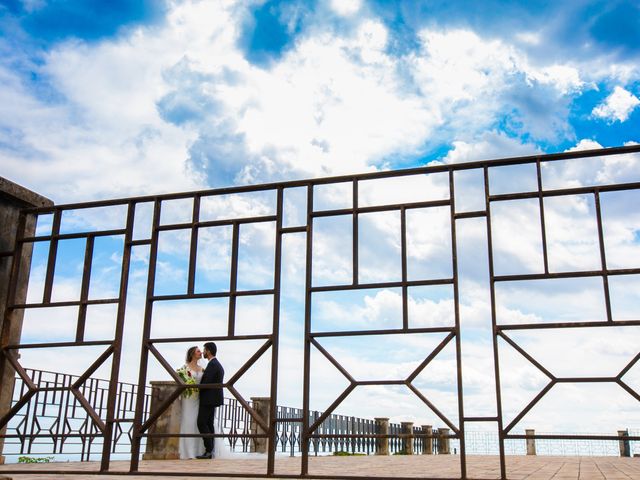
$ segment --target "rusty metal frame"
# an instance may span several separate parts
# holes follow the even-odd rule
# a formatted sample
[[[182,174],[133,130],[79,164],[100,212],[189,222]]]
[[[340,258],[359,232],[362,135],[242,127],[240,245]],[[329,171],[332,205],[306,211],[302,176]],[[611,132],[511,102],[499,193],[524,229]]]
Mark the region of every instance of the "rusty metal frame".
[[[640,395],[621,379],[640,359],[640,352],[614,377],[567,378],[554,376],[508,336],[511,330],[622,326],[640,326],[640,320],[616,321],[612,320],[608,280],[610,276],[640,274],[640,268],[611,269],[607,267],[599,196],[603,192],[640,189],[640,182],[547,190],[542,185],[541,164],[554,161],[634,153],[640,152],[640,145],[625,147],[422,167],[411,169],[170,194],[25,209],[20,216],[17,240],[13,251],[0,254],[13,259],[7,311],[0,343],[0,374],[7,364],[14,368],[27,387],[27,392],[9,412],[0,419],[0,428],[38,392],[52,389],[41,389],[29,377],[15,354],[20,349],[49,347],[104,346],[105,350],[68,390],[77,398],[105,439],[99,473],[117,474],[109,469],[110,449],[118,419],[115,405],[119,375],[130,264],[132,247],[149,246],[149,265],[138,384],[146,386],[148,362],[154,357],[176,382],[175,390],[166,401],[143,421],[144,389],[138,389],[129,473],[139,475],[184,475],[184,472],[140,470],[140,442],[156,419],[186,387],[154,345],[162,343],[209,340],[264,340],[263,344],[232,378],[222,384],[202,386],[196,388],[225,388],[239,401],[251,416],[267,433],[250,436],[270,439],[265,474],[199,473],[204,476],[240,476],[296,478],[329,478],[323,475],[309,474],[309,443],[332,435],[317,433],[324,420],[358,385],[405,385],[454,432],[448,437],[460,440],[460,479],[467,479],[465,440],[466,422],[494,422],[498,425],[501,478],[506,479],[504,442],[511,439],[540,438],[619,439],[611,436],[545,435],[528,436],[510,433],[514,427],[555,384],[570,382],[614,382],[640,402]],[[487,231],[493,348],[496,388],[497,415],[489,417],[465,417],[463,398],[456,223],[469,218],[485,219]],[[586,322],[504,325],[497,323],[495,283],[527,280],[581,277],[602,277],[608,320],[601,322]],[[306,261],[304,335],[304,366],[302,418],[276,418],[278,377],[282,246],[283,234],[306,233]],[[443,333],[445,337],[406,379],[358,381],[319,343],[319,338],[416,333]],[[549,272],[544,207],[544,198],[577,194],[593,195],[595,200],[601,268],[593,271]],[[544,273],[520,275],[495,275],[491,225],[491,206],[499,202],[520,199],[538,199],[544,263]],[[315,293],[392,287],[402,289],[402,327],[393,329],[322,332],[313,331],[311,304]],[[406,210],[430,207],[448,207],[451,233],[452,277],[427,280],[409,280],[407,275]],[[400,214],[402,276],[400,281],[365,283],[359,282],[359,214],[394,210]],[[228,332],[222,336],[152,338],[153,306],[157,301],[228,297]],[[352,280],[350,284],[314,286],[312,280],[314,219],[339,215],[352,217]],[[549,377],[549,384],[505,427],[501,399],[499,337]],[[258,290],[237,290],[239,234],[241,225],[272,221],[275,225],[273,288]],[[448,198],[442,200],[371,206],[359,206],[359,181],[438,173],[448,174]],[[75,341],[31,344],[8,344],[10,313],[17,309],[59,307],[78,306]],[[221,292],[195,293],[195,280],[199,228],[223,225],[232,227],[232,248],[229,290]],[[187,293],[157,296],[154,292],[160,231],[190,231]],[[411,382],[450,343],[455,346],[458,423],[449,419]],[[408,287],[451,284],[454,298],[454,325],[445,327],[411,328],[408,321]],[[88,294],[95,237],[124,235],[123,257],[118,298],[89,299]],[[200,220],[200,202],[205,197],[272,190],[276,196],[276,214],[205,221]],[[51,300],[58,244],[61,239],[82,238],[86,241],[80,300],[56,302]],[[320,418],[310,419],[311,350],[315,348],[344,375],[350,384]],[[18,303],[15,298],[20,256],[25,243],[49,242],[50,246],[42,303]],[[233,385],[267,350],[271,350],[271,419],[268,423],[255,412]],[[63,211],[111,206],[127,206],[126,223],[121,229],[62,234],[60,230]],[[272,331],[263,335],[237,335],[235,331],[235,308],[237,296],[273,296]],[[278,422],[300,422],[302,458],[300,475],[275,474],[275,436]],[[491,194],[489,172],[492,167],[534,164],[537,172],[537,190],[506,194]],[[465,170],[479,170],[483,173],[485,206],[481,211],[461,212],[456,211],[454,173]],[[84,341],[87,305],[118,304],[114,338],[98,341]],[[78,388],[110,357],[112,362],[106,419],[102,419]],[[348,182],[352,186],[352,204],[349,209],[314,210],[314,186]],[[306,225],[283,227],[283,197],[286,189],[305,187],[307,199]],[[163,201],[190,199],[194,202],[191,220],[184,223],[160,225]],[[150,238],[133,240],[133,231],[136,206],[150,202],[154,206]],[[25,215],[53,214],[52,232],[48,235],[24,237]],[[51,469],[40,473],[87,475],[86,471],[71,472]],[[380,434],[341,435],[356,438],[381,438]],[[357,476],[332,476],[331,478],[365,478]],[[21,473],[20,469],[11,469],[6,473]]]

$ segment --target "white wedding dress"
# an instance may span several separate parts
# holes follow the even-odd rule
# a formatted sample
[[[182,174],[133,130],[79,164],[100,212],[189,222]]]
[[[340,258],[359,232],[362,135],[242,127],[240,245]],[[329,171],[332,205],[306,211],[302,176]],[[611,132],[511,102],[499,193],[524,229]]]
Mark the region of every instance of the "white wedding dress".
[[[199,395],[193,395],[187,398],[181,396],[182,408],[180,430],[180,434],[199,434],[199,430],[197,425],[197,421],[199,405]],[[202,437],[179,437],[179,449],[180,459],[191,459],[205,452]],[[203,373],[190,371],[196,380],[196,383],[200,383]]]

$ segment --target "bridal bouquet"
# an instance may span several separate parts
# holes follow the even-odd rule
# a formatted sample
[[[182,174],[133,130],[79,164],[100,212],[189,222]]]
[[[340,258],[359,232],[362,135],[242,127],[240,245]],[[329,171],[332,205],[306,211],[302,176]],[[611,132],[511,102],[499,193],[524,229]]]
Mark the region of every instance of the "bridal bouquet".
[[[178,375],[183,382],[188,385],[194,385],[197,383],[195,378],[185,365],[177,370]],[[186,388],[182,394],[182,398],[189,398],[193,396],[198,396],[198,389],[190,388]]]

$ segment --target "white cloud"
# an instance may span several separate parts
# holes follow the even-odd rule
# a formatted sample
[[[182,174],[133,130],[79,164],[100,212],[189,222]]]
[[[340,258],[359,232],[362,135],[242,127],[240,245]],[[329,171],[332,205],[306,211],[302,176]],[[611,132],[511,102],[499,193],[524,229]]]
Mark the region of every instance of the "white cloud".
[[[630,92],[619,86],[615,86],[614,90],[604,101],[593,109],[592,115],[596,117],[605,119],[611,123],[616,121],[625,122],[636,107],[640,104],[640,100]]]
[[[524,156],[538,154],[542,152],[535,145],[521,143],[518,139],[509,137],[503,133],[495,131],[483,133],[478,137],[470,141],[465,141],[459,140],[453,142],[453,149],[449,151],[443,160],[446,163],[460,163],[473,161],[486,160],[494,158],[503,158],[513,156]]]
[[[9,79],[4,110],[22,140],[34,153],[29,156],[30,170],[21,169],[25,153],[5,153],[8,176],[59,199],[86,199],[94,197],[197,188],[203,186],[369,170],[385,163],[387,156],[412,157],[420,154],[426,142],[448,141],[453,132],[465,132],[459,141],[467,142],[491,127],[511,103],[514,90],[534,97],[552,94],[561,100],[581,84],[578,72],[565,65],[530,67],[523,53],[503,42],[485,40],[469,30],[440,31],[433,29],[420,31],[421,49],[411,54],[395,55],[388,52],[389,31],[377,18],[360,18],[342,33],[319,28],[302,33],[290,50],[266,69],[249,64],[238,47],[239,26],[248,10],[231,2],[222,5],[203,2],[186,2],[173,6],[164,25],[137,29],[121,37],[90,45],[75,41],[57,45],[46,57],[41,71],[64,100],[52,106],[25,89],[14,73],[3,72]],[[524,103],[519,120],[544,138],[563,130],[563,107],[554,108],[540,118],[530,116]],[[503,156],[506,150],[495,149],[496,156]]]
[[[332,3],[338,15],[351,16],[352,30],[338,32],[321,28],[302,33],[289,50],[269,67],[254,67],[244,58],[236,43],[245,10],[234,3],[186,2],[174,5],[165,24],[137,30],[122,37],[89,45],[77,42],[61,43],[47,55],[41,69],[62,99],[52,104],[28,89],[15,71],[0,69],[4,87],[0,92],[0,118],[12,120],[15,135],[0,130],[3,141],[19,139],[27,147],[2,153],[4,174],[60,201],[188,189],[214,185],[387,168],[390,156],[418,157],[427,142],[448,142],[454,146],[441,162],[449,163],[542,153],[537,146],[496,130],[496,122],[507,112],[519,109],[517,131],[542,139],[566,132],[566,104],[584,85],[583,70],[568,64],[532,65],[521,51],[503,41],[485,39],[471,31],[426,29],[420,32],[420,49],[410,54],[394,55],[389,52],[390,32],[376,18],[357,18],[360,1]],[[399,290],[379,290],[341,301],[314,296],[314,321],[319,318],[328,329],[400,327],[402,300]],[[445,277],[451,274],[449,211],[408,211],[409,278],[423,278],[427,273]],[[342,225],[319,219],[314,226],[313,284],[352,280],[351,216]],[[639,174],[637,155],[543,164],[544,187],[629,181]],[[582,265],[583,253],[595,246],[584,239],[592,229],[593,209],[578,200],[548,210],[548,226],[557,226],[558,235],[548,238],[559,267]],[[472,265],[461,285],[463,326],[476,332],[490,325],[484,256],[479,256],[487,226],[480,222],[464,233],[461,225],[457,237],[472,246]],[[509,267],[520,273],[536,271],[537,225],[528,223],[523,208],[513,208],[494,224],[495,248],[510,259]],[[359,184],[360,206],[449,198],[447,174]],[[381,215],[370,222],[369,238],[362,238],[360,273],[371,280],[399,269],[398,217]],[[513,293],[514,304],[498,304],[498,315],[503,323],[535,322],[568,303],[568,295],[526,291]],[[475,338],[466,345],[466,382],[472,387],[468,403],[490,409],[494,392],[491,366]],[[273,232],[241,228],[241,247],[254,246],[239,268],[252,281],[269,284]],[[637,256],[638,217],[619,205],[604,228],[608,247],[618,261]],[[228,279],[230,231],[200,234],[200,253],[209,252],[197,269],[212,285]],[[408,302],[411,326],[452,324],[452,299],[413,295]],[[202,318],[215,316],[224,332],[226,307],[188,305],[167,308],[163,333],[170,335],[178,318],[182,329],[199,333]],[[203,202],[201,212],[208,219],[269,214],[269,201],[236,197]],[[159,274],[174,282],[185,279],[186,270],[173,263],[176,245],[188,243],[188,235],[161,248],[167,259],[159,264]],[[239,316],[243,331],[250,332],[254,318],[267,330],[270,311],[266,296],[264,304],[242,304]],[[345,184],[343,204],[337,192],[313,193],[328,208],[349,208],[351,185]],[[518,371],[505,375],[505,382],[530,390],[540,386],[534,374]],[[524,173],[490,181],[492,187],[531,189]],[[305,253],[304,238],[296,237],[292,265],[284,265],[285,272],[301,272]],[[192,208],[181,205],[163,210],[163,223],[187,221]],[[355,351],[353,364],[369,373],[389,367],[389,375],[409,364],[358,363]],[[430,380],[439,385],[452,378],[456,365],[448,358]],[[589,314],[602,306],[591,290],[576,295]],[[402,398],[394,391],[381,388],[371,405],[386,405]],[[288,369],[287,378],[299,377],[300,345],[286,336],[299,360]],[[456,191],[483,192],[470,181],[456,175]],[[128,310],[128,326],[143,318],[142,307]],[[624,308],[633,302],[629,287],[620,290]],[[523,34],[519,40],[532,45],[541,40],[536,34]],[[574,149],[599,148],[594,141],[580,140]],[[303,295],[304,277],[296,274],[296,293]],[[610,119],[621,111],[618,103],[612,102]],[[77,286],[59,292],[77,297]],[[182,350],[174,349],[172,361],[181,361]],[[367,269],[368,260],[379,260],[376,270]],[[301,299],[286,298],[294,311]],[[571,219],[564,231],[560,215]]]
[[[362,0],[331,0],[330,6],[333,11],[342,16],[349,16],[353,15],[359,11],[362,6]]]
[[[565,94],[578,91],[584,86],[584,82],[580,79],[580,73],[576,68],[565,65],[552,65],[547,67],[544,67],[537,71],[533,69],[530,73],[531,78],[543,84],[553,85],[554,88]]]
[[[537,32],[521,32],[516,34],[516,38],[522,42],[526,44],[533,45],[539,45],[541,41],[541,35]]]

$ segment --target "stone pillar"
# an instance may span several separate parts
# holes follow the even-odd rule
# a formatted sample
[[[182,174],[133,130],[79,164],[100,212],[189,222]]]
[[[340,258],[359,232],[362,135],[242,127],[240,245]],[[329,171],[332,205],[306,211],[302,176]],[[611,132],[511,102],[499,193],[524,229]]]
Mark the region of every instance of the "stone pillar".
[[[446,428],[438,428],[438,454],[450,454],[450,438],[448,437],[450,429]]]
[[[13,253],[18,227],[19,213],[21,209],[33,207],[49,207],[54,205],[52,201],[5,179],[0,176],[0,344],[3,346],[8,344],[19,343],[21,334],[24,310],[6,311],[6,307],[12,267],[12,256],[4,254]],[[15,371],[9,363],[0,358],[0,417],[6,414],[11,407],[15,378]],[[24,244],[19,260],[20,266],[15,293],[15,303],[24,303],[26,299],[32,250],[32,245]],[[25,223],[24,236],[33,236],[35,232],[36,215],[27,215]],[[4,446],[4,439],[0,437],[0,464],[4,464],[4,458],[1,454]],[[1,435],[6,433],[6,428],[0,431]]]
[[[527,438],[526,441],[526,454],[529,455],[536,455],[536,445],[535,438]],[[526,428],[525,433],[527,436],[531,435],[531,436],[535,435],[535,430],[533,429],[527,429]]]
[[[254,411],[262,418],[264,419],[266,424],[270,425],[270,405],[271,401],[270,397],[251,397]],[[268,438],[255,438],[251,450],[252,452],[261,453],[268,453]],[[252,419],[251,426],[251,434],[267,434],[261,426]]]
[[[631,457],[630,443],[627,437],[629,437],[628,430],[619,430],[617,433],[620,438],[619,442],[620,456],[623,457]]]
[[[425,435],[424,440],[423,454],[427,454],[429,455],[433,454],[433,438],[430,436],[434,433],[431,425],[422,425],[423,431]]]
[[[145,452],[143,456],[143,460],[152,460],[179,459],[179,437],[148,437]],[[172,404],[156,421],[149,429],[148,433],[176,434],[180,434],[180,422],[182,406],[181,397],[180,395]],[[152,393],[150,411],[152,412],[175,390],[176,384],[174,381],[151,381]]]
[[[376,426],[376,431],[378,434],[387,435],[389,434],[389,418],[381,417],[375,418]],[[388,436],[383,438],[380,438],[378,443],[379,447],[376,452],[376,455],[389,455],[389,440]]]
[[[403,442],[403,448],[404,452],[408,455],[413,455],[414,451],[413,444],[413,422],[401,422],[402,433],[406,435],[412,435],[409,437],[405,437]]]

